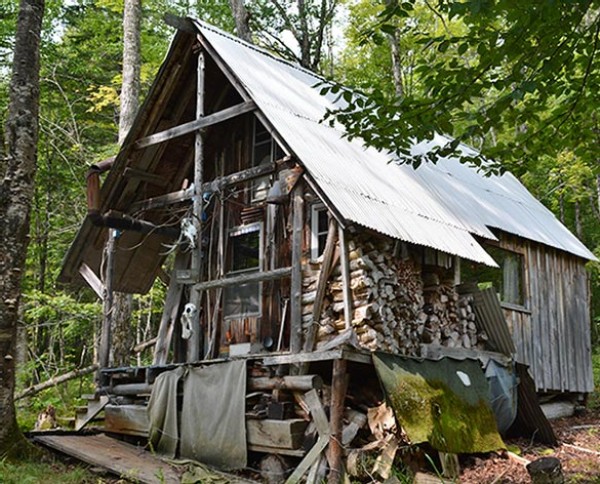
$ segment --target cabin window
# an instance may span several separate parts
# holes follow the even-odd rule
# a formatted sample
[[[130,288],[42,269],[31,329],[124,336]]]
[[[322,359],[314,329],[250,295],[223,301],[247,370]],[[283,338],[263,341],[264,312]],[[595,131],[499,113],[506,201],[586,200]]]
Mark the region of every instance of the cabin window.
[[[245,226],[237,227],[230,231],[228,242],[228,257],[229,265],[228,276],[235,276],[247,273],[254,273],[261,270],[262,224],[257,223]],[[252,316],[260,316],[261,310],[261,282],[248,282],[225,288],[223,292],[224,301],[223,310],[225,319],[237,319]]]
[[[329,221],[328,212],[325,206],[321,204],[312,205],[311,212],[311,259],[316,260],[323,254],[325,247],[327,237]]]
[[[506,303],[510,305],[525,306],[524,269],[524,258],[522,254],[493,246],[485,245],[485,249],[496,262],[500,268],[495,268],[479,265],[471,264],[463,260],[461,264],[461,280],[464,282],[476,282],[480,288],[484,289],[490,287],[494,287],[501,302]]]
[[[254,118],[253,135],[253,142],[252,165],[254,167],[271,163],[283,157],[283,152],[279,146],[274,140],[271,135],[258,119]],[[265,200],[270,186],[270,179],[268,175],[257,179],[252,182],[252,195],[251,202],[259,202]]]

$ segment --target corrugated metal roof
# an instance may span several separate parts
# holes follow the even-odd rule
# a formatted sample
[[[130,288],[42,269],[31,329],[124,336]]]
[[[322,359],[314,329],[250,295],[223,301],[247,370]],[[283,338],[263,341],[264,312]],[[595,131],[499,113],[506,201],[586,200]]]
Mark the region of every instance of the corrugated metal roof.
[[[361,139],[349,140],[343,137],[343,130],[320,122],[327,108],[336,108],[333,96],[321,96],[314,86],[322,80],[305,69],[282,60],[198,20],[199,31],[238,79],[291,150],[306,167],[314,180],[345,219],[390,236],[490,265],[496,265],[470,234],[492,239],[496,238],[489,228],[495,228],[561,249],[587,259],[594,259],[594,255],[511,175],[485,177],[472,168],[460,163],[457,159],[442,159],[437,165],[425,164],[416,170],[408,166],[390,163],[389,155],[364,146]],[[440,143],[445,140],[439,136],[430,143],[420,143],[414,147],[414,153],[423,152],[432,143]]]

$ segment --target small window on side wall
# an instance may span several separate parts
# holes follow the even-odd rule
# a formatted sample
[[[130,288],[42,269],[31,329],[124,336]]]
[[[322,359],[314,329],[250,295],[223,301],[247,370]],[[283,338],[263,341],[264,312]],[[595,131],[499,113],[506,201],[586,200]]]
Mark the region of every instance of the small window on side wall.
[[[252,163],[254,167],[271,163],[283,157],[283,152],[264,125],[258,119],[254,118],[253,129],[253,140]],[[254,180],[252,183],[252,193],[251,202],[258,202],[262,201],[266,198],[270,184],[268,175]]]
[[[311,209],[311,259],[316,260],[323,254],[326,242],[329,222],[328,212],[325,206],[321,204],[314,204]]]
[[[246,226],[236,227],[229,232],[228,247],[228,270],[227,275],[232,276],[247,273],[258,272],[261,268],[262,223],[256,223]],[[261,316],[261,282],[248,282],[225,288],[223,292],[223,314],[225,319],[235,319],[253,316]]]
[[[499,267],[494,268],[476,264],[471,264],[464,260],[461,261],[461,280],[464,282],[476,282],[481,289],[490,287],[494,287],[498,295],[501,302],[513,305],[524,307],[526,301],[525,297],[524,276],[524,258],[522,254],[486,244],[484,247],[491,257],[495,260]]]

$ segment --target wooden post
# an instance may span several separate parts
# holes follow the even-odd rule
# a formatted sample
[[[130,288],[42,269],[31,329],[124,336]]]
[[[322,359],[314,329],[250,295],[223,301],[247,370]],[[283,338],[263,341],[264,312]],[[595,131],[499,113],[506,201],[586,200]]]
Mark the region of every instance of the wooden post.
[[[177,282],[177,272],[186,267],[189,262],[188,254],[179,251],[176,255],[163,309],[163,311],[159,327],[153,360],[153,365],[162,365],[166,364],[172,333],[172,325],[176,324],[176,320],[183,290],[183,285]]]
[[[108,368],[110,361],[111,333],[113,310],[113,304],[114,262],[116,239],[113,229],[109,229],[108,240],[106,246],[106,266],[104,279],[104,288],[105,292],[103,300],[103,317],[101,334],[99,352],[99,373],[102,368]]]
[[[332,388],[330,418],[330,433],[328,455],[328,459],[330,466],[330,472],[328,478],[328,484],[337,484],[341,482],[343,474],[343,466],[342,462],[343,452],[342,442],[343,422],[344,407],[347,383],[346,376],[347,363],[345,359],[336,359],[333,363]]]
[[[293,218],[292,247],[292,265],[290,297],[291,308],[290,312],[291,316],[290,321],[290,352],[295,353],[301,352],[302,347],[302,305],[301,301],[302,291],[302,251],[304,211],[303,184],[300,181],[293,190]]]
[[[197,235],[196,239],[197,247],[192,253],[192,262],[191,267],[193,280],[200,281],[202,273],[202,263],[203,259],[202,248],[202,221],[203,201],[202,197],[203,169],[203,141],[204,134],[202,130],[197,130],[195,137],[194,182],[193,216]],[[201,311],[200,305],[201,301],[201,292],[192,287],[190,290],[190,303],[194,304],[198,310],[196,316],[192,322],[192,334],[187,343],[187,362],[193,362],[199,360],[201,339],[200,317]],[[204,117],[204,97],[205,63],[204,53],[201,50],[198,56],[197,79],[196,120],[200,119]]]
[[[348,248],[344,230],[341,226],[339,229],[340,253],[340,260],[342,276],[342,285],[344,309],[345,329],[350,329],[352,322],[352,297],[350,283],[349,258],[348,253]]]
[[[335,219],[331,218],[329,221],[329,227],[318,281],[313,309],[311,326],[308,329],[303,348],[305,352],[313,351],[324,298],[331,269],[336,242],[338,228]]]

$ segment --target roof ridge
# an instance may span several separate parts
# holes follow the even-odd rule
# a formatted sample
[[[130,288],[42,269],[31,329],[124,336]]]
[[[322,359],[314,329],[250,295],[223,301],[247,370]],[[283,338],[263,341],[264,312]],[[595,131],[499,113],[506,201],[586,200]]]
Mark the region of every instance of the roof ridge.
[[[278,56],[267,49],[248,42],[207,22],[197,19],[190,19],[201,29],[205,29],[222,36],[245,47],[255,51],[272,59],[277,62],[287,65],[292,68],[326,82],[332,82],[332,81],[302,66],[296,62],[291,61]]]

